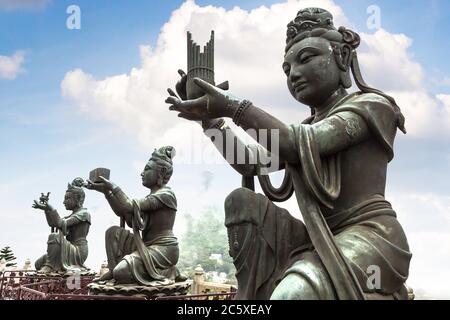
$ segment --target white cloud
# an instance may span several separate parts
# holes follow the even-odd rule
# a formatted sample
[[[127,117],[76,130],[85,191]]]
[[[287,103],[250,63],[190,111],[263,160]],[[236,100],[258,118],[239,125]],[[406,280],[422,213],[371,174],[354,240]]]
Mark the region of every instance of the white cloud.
[[[445,108],[450,109],[450,95],[442,94],[440,94],[436,96],[438,100],[442,102]]]
[[[285,37],[286,22],[292,19],[300,7],[305,6],[318,5],[317,1],[290,1],[274,5],[269,8],[263,6],[249,12],[238,8],[228,10],[211,6],[201,7],[190,1],[186,1],[181,7],[173,12],[171,18],[162,28],[155,49],[147,45],[140,48],[142,66],[132,69],[129,73],[113,76],[98,80],[88,73],[79,69],[68,72],[61,84],[63,96],[76,102],[82,112],[115,123],[124,129],[135,134],[141,144],[153,147],[157,144],[156,138],[169,135],[174,138],[165,142],[181,148],[187,142],[183,133],[187,127],[198,128],[198,124],[188,124],[184,121],[177,119],[176,114],[169,112],[164,101],[167,96],[166,89],[174,86],[179,77],[175,70],[186,67],[186,31],[190,29],[197,43],[204,43],[209,37],[210,30],[215,30],[216,44],[216,82],[229,80],[234,94],[252,99],[255,104],[270,108],[275,115],[285,120],[301,121],[308,114],[308,109],[295,103],[288,95],[281,67]],[[348,23],[341,9],[328,0],[318,3],[333,12],[338,25]]]
[[[53,0],[0,0],[0,9],[10,10],[23,9],[40,9],[44,7],[52,1]]]
[[[419,297],[425,295],[420,291],[425,291],[428,298],[441,299],[450,297],[450,288],[448,285],[448,266],[450,262],[450,196],[433,193],[427,193],[419,194],[398,192],[389,197],[392,201],[393,207],[396,211],[400,222],[405,230],[413,257],[411,261],[410,275],[407,282],[410,287],[419,291]]]
[[[168,142],[181,146],[187,142],[180,138],[186,125],[176,119],[174,114],[166,111],[165,99],[167,87],[172,87],[178,78],[175,70],[186,65],[186,31],[190,30],[198,43],[204,43],[208,40],[210,30],[215,30],[216,40],[216,81],[229,80],[234,95],[248,98],[283,120],[289,122],[301,121],[308,113],[308,109],[294,101],[288,93],[280,66],[283,53],[286,22],[291,20],[299,8],[313,5],[326,8],[334,14],[336,25],[351,26],[341,9],[329,0],[318,1],[290,1],[246,11],[236,7],[229,10],[212,6],[200,7],[192,1],[187,1],[173,13],[170,19],[162,28],[155,49],[146,44],[140,47],[142,66],[133,69],[127,74],[113,76],[98,80],[85,71],[77,69],[67,73],[62,83],[62,91],[64,96],[75,101],[82,111],[117,124],[123,129],[135,134],[141,144],[155,146],[155,137],[164,136],[167,130],[180,132],[176,140]],[[439,131],[450,134],[449,127],[439,107],[440,101],[428,93],[424,86],[424,73],[421,65],[415,62],[410,51],[412,39],[403,34],[393,34],[381,29],[372,34],[361,33],[362,43],[358,51],[363,75],[368,83],[393,95],[405,114],[409,137],[434,135]],[[433,126],[428,123],[443,124]]]
[[[24,72],[22,66],[25,60],[25,51],[18,51],[11,56],[4,56],[0,55],[0,79],[6,79],[11,80],[16,78],[20,73]]]

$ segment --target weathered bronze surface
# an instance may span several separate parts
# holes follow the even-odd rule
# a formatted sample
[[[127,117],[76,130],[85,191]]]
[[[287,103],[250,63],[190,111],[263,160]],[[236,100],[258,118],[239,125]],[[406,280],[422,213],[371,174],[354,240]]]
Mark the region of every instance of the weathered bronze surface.
[[[300,10],[288,27],[283,67],[291,95],[299,102],[310,107],[312,116],[302,122],[287,125],[248,101],[236,97],[217,86],[198,78],[192,81],[204,91],[202,97],[189,97],[186,92],[186,74],[179,72],[182,77],[176,86],[178,95],[171,91],[166,103],[183,118],[196,121],[200,120],[207,135],[214,131],[214,144],[235,170],[243,176],[243,187],[234,191],[225,200],[225,223],[228,229],[231,254],[237,269],[238,289],[237,299],[408,299],[404,284],[408,276],[411,255],[406,237],[391,205],[384,197],[385,192],[387,165],[394,157],[393,146],[397,128],[406,133],[403,116],[394,99],[381,91],[370,87],[364,82],[359,67],[356,50],[360,43],[360,35],[343,27],[335,28],[332,15],[319,7]],[[230,118],[244,129],[256,129],[258,145],[244,145],[226,124],[223,118]],[[303,222],[294,218],[284,209],[277,207],[272,201],[286,201],[295,192]],[[239,150],[244,150],[246,159],[258,159],[257,154],[268,151],[272,161],[278,160],[276,168],[260,162],[236,162]],[[267,172],[284,169],[286,174],[282,187],[274,188],[271,184]],[[234,160],[226,156],[227,145],[231,143],[230,139],[236,140]],[[254,176],[259,178],[265,196],[252,191]],[[273,132],[278,139],[265,143],[259,129],[266,129],[269,138]],[[345,90],[351,87],[352,77],[360,91],[350,94]]]
[[[123,285],[132,285],[137,290],[143,286],[167,286],[186,279],[180,275],[176,265],[179,255],[178,242],[172,231],[177,209],[177,201],[174,193],[167,184],[173,172],[172,160],[176,150],[172,147],[163,147],[154,151],[151,158],[146,165],[141,175],[143,185],[151,190],[150,194],[142,199],[132,200],[116,185],[104,177],[99,175],[97,182],[88,180],[86,188],[103,193],[115,214],[125,221],[128,226],[132,228],[133,232],[128,231],[123,227],[113,226],[106,231],[105,240],[109,272],[97,279],[98,285],[92,288],[94,292],[99,292],[107,285],[108,291],[115,290],[109,287],[121,285],[117,290],[123,290]],[[134,292],[132,288],[128,286],[128,291]]]
[[[88,243],[86,238],[88,234],[91,222],[91,218],[89,212],[83,207],[85,196],[83,188],[84,181],[80,178],[76,178],[72,183],[68,184],[68,188],[65,195],[64,203],[66,210],[72,211],[71,215],[61,218],[57,211],[49,203],[49,199],[50,193],[42,194],[39,200],[34,201],[33,208],[44,210],[48,225],[53,229],[48,239],[47,246],[47,252],[35,262],[36,272],[51,275],[70,274],[75,272],[81,274],[88,274],[92,272],[83,265],[88,255]]]

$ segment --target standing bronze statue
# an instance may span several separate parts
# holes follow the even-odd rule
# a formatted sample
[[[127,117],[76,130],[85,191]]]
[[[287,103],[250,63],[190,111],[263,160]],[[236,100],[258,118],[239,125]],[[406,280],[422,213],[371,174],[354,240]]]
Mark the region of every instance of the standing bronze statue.
[[[53,229],[48,239],[47,246],[47,253],[45,254],[35,262],[36,272],[45,274],[56,273],[89,272],[84,263],[88,255],[88,243],[86,238],[88,234],[91,222],[91,218],[89,212],[83,206],[85,198],[83,187],[84,181],[80,178],[76,178],[72,183],[68,184],[68,188],[65,194],[64,203],[66,209],[73,212],[68,216],[61,218],[57,211],[48,203],[50,192],[46,195],[42,194],[39,201],[34,201],[33,208],[43,210],[45,213],[48,225]]]
[[[394,99],[364,82],[359,68],[356,50],[360,43],[360,35],[343,27],[334,28],[332,14],[320,8],[308,8],[299,11],[294,20],[288,24],[287,37],[283,67],[291,95],[299,102],[310,107],[312,115],[301,123],[287,125],[248,101],[237,98],[211,83],[196,78],[192,81],[203,91],[203,95],[188,97],[186,89],[189,76],[180,71],[182,77],[176,87],[178,96],[171,90],[166,102],[172,105],[169,109],[179,112],[180,117],[201,122],[204,130],[225,158],[230,139],[234,139],[235,161],[239,150],[245,150],[246,159],[258,159],[257,154],[266,148],[273,159],[279,159],[279,170],[285,169],[285,178],[280,188],[273,187],[267,175],[268,166],[261,163],[240,163],[226,158],[243,177],[244,187],[233,191],[225,200],[225,223],[228,229],[231,254],[237,269],[238,299],[407,299],[407,293],[404,284],[408,276],[411,255],[405,234],[390,203],[384,197],[385,192],[387,165],[394,157],[393,146],[397,128],[405,133],[404,118]],[[223,118],[232,118],[233,122],[244,129],[256,129],[259,145],[244,145],[229,128]],[[273,202],[286,200],[295,192],[303,222],[292,217],[287,210],[277,207]],[[262,132],[277,133],[280,141],[270,141],[265,145],[261,142],[264,137]],[[258,177],[265,195],[257,194],[252,190],[254,176]],[[352,76],[360,91],[350,94],[346,90],[352,86]]]
[[[184,281],[186,278],[181,277],[176,266],[179,255],[179,249],[177,239],[173,234],[173,230],[177,208],[177,201],[174,193],[167,184],[173,173],[173,166],[172,161],[176,150],[172,147],[163,147],[154,151],[142,173],[142,184],[151,190],[150,194],[143,199],[132,200],[116,185],[102,176],[98,182],[89,180],[86,187],[104,194],[115,214],[125,220],[126,224],[133,229],[133,233],[123,227],[113,226],[106,231],[105,240],[109,272],[98,278],[95,282],[107,282],[115,285],[132,284],[140,286],[160,286],[172,284],[176,281]]]

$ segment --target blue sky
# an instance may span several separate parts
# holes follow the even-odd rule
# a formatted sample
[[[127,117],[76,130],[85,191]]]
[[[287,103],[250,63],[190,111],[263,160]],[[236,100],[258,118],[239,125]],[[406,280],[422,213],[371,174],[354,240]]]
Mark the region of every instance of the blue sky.
[[[0,228],[8,224],[17,224],[0,233],[0,246],[11,245],[22,261],[26,258],[34,259],[45,250],[46,232],[45,219],[31,209],[31,203],[41,192],[52,191],[52,201],[61,211],[63,194],[67,183],[77,176],[87,177],[89,171],[99,165],[111,168],[114,179],[135,197],[145,195],[138,176],[140,168],[156,145],[141,143],[130,126],[115,119],[111,120],[97,104],[87,105],[88,110],[82,110],[83,97],[63,97],[62,91],[63,81],[69,72],[78,69],[100,81],[119,75],[130,75],[133,69],[146,71],[140,51],[140,45],[148,45],[153,49],[157,48],[162,26],[170,20],[173,12],[181,7],[184,1],[81,1],[54,0],[38,8],[3,9],[9,0],[0,0],[0,56],[10,57],[20,50],[25,53],[22,71],[15,79],[0,79],[0,182],[0,200],[6,204],[0,215]],[[341,8],[346,18],[358,31],[371,35],[375,33],[366,26],[368,5],[376,5],[381,9],[381,27],[391,34],[403,34],[413,41],[406,50],[408,62],[419,64],[423,73],[421,90],[436,102],[436,95],[450,95],[450,71],[448,31],[450,27],[450,3],[445,0],[392,1],[388,0],[335,0],[334,4]],[[388,177],[388,192],[392,193],[393,203],[408,212],[409,195],[418,201],[433,203],[434,207],[424,207],[423,216],[433,215],[436,208],[448,211],[450,156],[447,128],[426,134],[414,133],[416,126],[412,126],[412,135],[404,136],[399,134],[396,143],[396,157],[390,166]],[[215,177],[208,194],[210,201],[202,201],[201,205],[214,205],[220,208],[226,194],[239,185],[239,177],[226,166],[192,166],[182,163],[173,179],[183,201],[188,211],[200,210],[200,204],[188,204],[193,189],[202,190],[202,171],[211,170]],[[404,213],[408,231],[420,237],[424,224],[428,233],[450,234],[450,221],[425,218],[417,211],[408,218]],[[102,231],[112,223],[118,223],[114,215],[106,216],[105,201],[98,195],[89,193],[86,202],[93,212],[98,211],[100,227],[93,228],[90,242],[103,241]],[[285,1],[205,1],[194,2],[200,7],[211,6],[224,8],[227,13],[236,5],[247,11]],[[66,8],[74,3],[81,8],[81,30],[67,30],[66,25]],[[102,254],[103,244],[95,244],[90,264],[96,269],[104,258]],[[425,288],[425,278],[416,281],[427,293],[444,295],[442,289]],[[381,64],[378,74],[372,76],[373,81],[382,85],[383,69]],[[177,59],[173,64],[174,80],[178,68],[183,67]],[[161,117],[165,117],[166,108],[161,99]],[[416,266],[422,275],[429,265]],[[165,78],[157,71],[148,78]],[[255,89],[238,93],[251,95],[259,91]],[[185,37],[171,40],[185,44]],[[393,81],[392,72],[387,75],[386,82]],[[33,246],[27,250],[27,236]],[[443,263],[450,262],[450,257],[445,255]],[[425,195],[429,198],[417,199],[416,195]],[[280,21],[283,28],[289,21]],[[224,77],[228,77],[227,71],[221,71]],[[437,124],[430,122],[426,126],[432,127]],[[288,95],[287,91],[280,91],[282,95]],[[174,117],[174,125],[180,121]]]

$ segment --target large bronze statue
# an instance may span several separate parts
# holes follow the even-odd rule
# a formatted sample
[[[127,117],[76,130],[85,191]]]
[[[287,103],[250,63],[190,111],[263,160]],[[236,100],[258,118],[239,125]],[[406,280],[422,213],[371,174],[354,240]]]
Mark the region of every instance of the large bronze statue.
[[[213,82],[200,79],[189,79],[191,75],[180,72],[182,77],[176,87],[178,96],[171,90],[166,102],[172,105],[169,109],[179,112],[180,117],[201,122],[203,128],[224,157],[232,138],[235,142],[235,159],[226,158],[243,177],[243,187],[234,191],[225,199],[225,223],[228,229],[231,254],[237,269],[238,299],[407,299],[407,293],[404,284],[407,278],[411,256],[406,237],[389,202],[384,199],[388,163],[394,158],[393,145],[397,128],[405,133],[404,118],[393,98],[367,85],[361,76],[356,51],[360,43],[358,34],[343,27],[335,29],[331,13],[319,8],[308,8],[300,11],[288,27],[283,67],[290,93],[297,101],[310,107],[313,115],[302,122],[287,125],[248,101],[240,99],[215,86]],[[274,167],[263,163],[237,162],[238,150],[245,150],[246,159],[259,159],[258,155],[267,150],[279,170],[285,169],[285,179],[279,188],[272,187],[267,173]],[[233,133],[222,118],[231,118],[235,124],[245,129],[256,129],[259,145],[244,145]],[[295,192],[303,222],[292,217],[287,210],[277,207],[273,202],[286,200]],[[195,83],[203,93],[196,96],[189,96],[186,84]],[[252,190],[254,175],[258,177],[265,195],[257,194]],[[352,76],[360,91],[350,94],[346,91],[352,84]],[[279,137],[278,141],[269,138],[266,144],[262,143],[265,132]]]
[[[88,234],[91,222],[91,217],[87,210],[83,206],[85,195],[83,188],[84,181],[80,178],[78,178],[68,185],[64,200],[65,209],[73,212],[68,216],[61,218],[57,211],[48,203],[49,199],[49,193],[46,195],[42,194],[39,201],[34,201],[33,208],[44,210],[48,225],[53,229],[48,239],[47,246],[47,253],[45,254],[35,262],[36,270],[40,273],[48,274],[53,273],[89,272],[84,263],[88,255],[88,243],[86,238]]]
[[[153,286],[170,285],[176,281],[185,280],[179,273],[176,267],[179,255],[179,249],[177,240],[172,231],[176,217],[177,203],[175,195],[167,184],[173,172],[172,160],[175,154],[174,147],[163,147],[154,151],[151,158],[146,165],[142,173],[142,184],[151,190],[150,194],[143,199],[131,200],[118,186],[101,176],[99,181],[88,180],[86,188],[98,191],[104,194],[115,214],[125,220],[126,224],[133,229],[133,233],[123,227],[113,226],[106,231],[105,240],[109,272],[98,278],[96,282],[106,282],[116,285],[131,284],[143,286]]]

